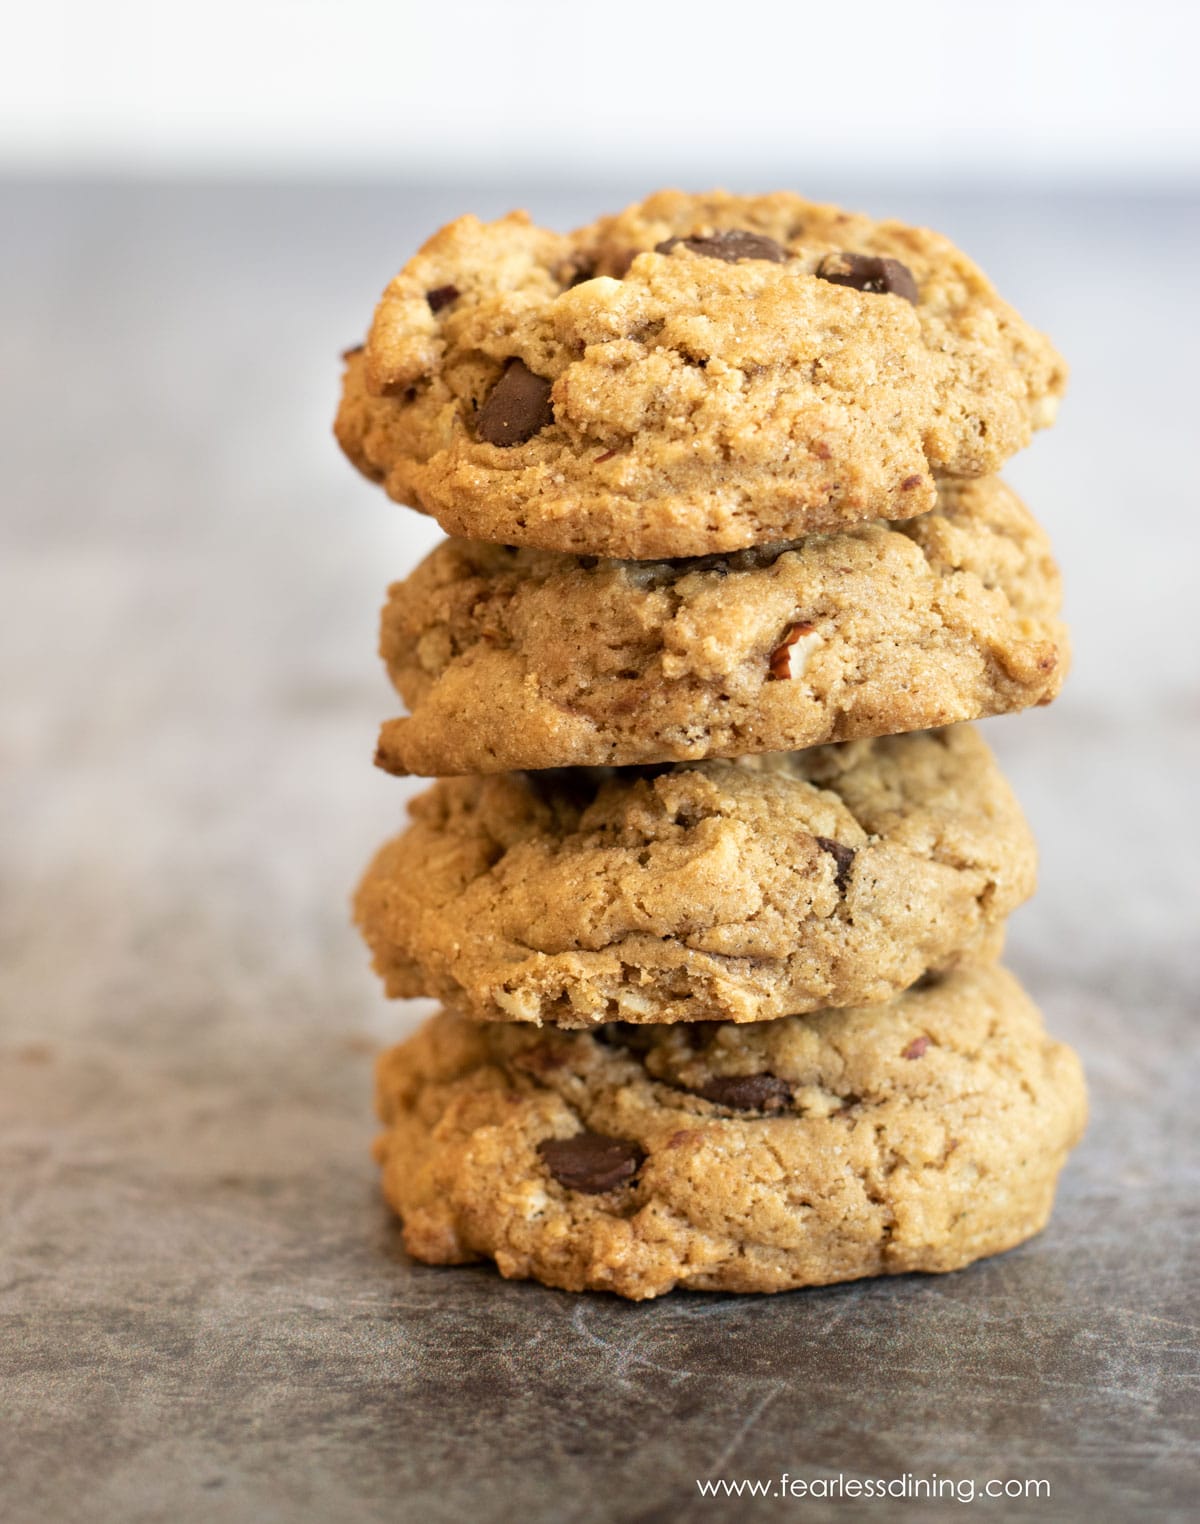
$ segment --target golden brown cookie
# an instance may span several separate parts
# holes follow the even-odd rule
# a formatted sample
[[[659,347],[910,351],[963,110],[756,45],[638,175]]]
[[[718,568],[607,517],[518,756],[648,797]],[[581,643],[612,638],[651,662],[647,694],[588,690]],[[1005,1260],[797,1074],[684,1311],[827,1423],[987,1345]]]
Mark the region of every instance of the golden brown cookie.
[[[437,233],[390,284],[377,310],[365,346],[350,353],[335,433],[349,457],[394,497],[435,515],[446,530],[461,537],[582,554],[638,559],[715,554],[876,518],[909,518],[935,506],[934,478],[990,474],[1053,417],[1066,372],[1052,346],[1003,302],[979,270],[940,235],[894,222],[877,222],[784,193],[754,197],[666,192],[568,236],[539,229],[520,212],[487,225],[465,216]]]
[[[746,1026],[600,1028],[591,1033],[478,1024],[444,1011],[379,1060],[377,1095],[385,1130],[376,1146],[387,1199],[403,1219],[408,1252],[433,1265],[493,1258],[502,1274],[572,1290],[599,1289],[642,1300],[673,1289],[771,1292],[889,1273],[953,1270],[1022,1242],[1045,1226],[1058,1175],[1085,1122],[1085,1088],[1075,1053],[1046,1036],[1038,1013],[1011,975],[994,966],[965,968],[903,994],[884,1007],[828,1011]]]
[[[1058,617],[1061,584],[1046,536],[1010,489],[993,477],[942,486],[937,511],[912,520],[870,524],[717,558],[659,562],[606,561],[469,541],[447,540],[390,593],[382,618],[381,655],[411,714],[382,726],[377,761],[391,772],[437,775],[574,765],[623,765],[746,754],[934,727],[1050,702],[1061,686],[1068,662],[1067,630]]]
[[[356,917],[390,996],[435,995],[475,1018],[587,1027],[607,1022],[757,1021],[815,1009],[886,1001],[926,972],[999,952],[1003,920],[1035,887],[1035,848],[1021,813],[984,742],[966,727],[759,757],[623,771],[580,769],[443,779],[411,803],[412,825],[377,854],[357,893]]]

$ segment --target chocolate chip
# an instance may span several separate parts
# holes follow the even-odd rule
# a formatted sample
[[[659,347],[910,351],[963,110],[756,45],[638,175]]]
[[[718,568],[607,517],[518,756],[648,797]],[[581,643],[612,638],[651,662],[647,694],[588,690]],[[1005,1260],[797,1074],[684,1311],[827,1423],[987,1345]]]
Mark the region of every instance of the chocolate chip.
[[[784,263],[789,257],[786,249],[772,238],[746,230],[731,229],[718,231],[711,234],[686,237],[671,237],[655,246],[655,252],[665,254],[680,245],[699,255],[731,263],[744,259]]]
[[[341,353],[341,357],[343,361],[348,361],[353,357],[363,352],[365,346],[362,342],[345,348]]]
[[[435,314],[455,301],[461,294],[460,289],[451,283],[426,291],[426,298],[431,311]]]
[[[589,1194],[603,1193],[631,1180],[644,1160],[643,1151],[633,1143],[586,1131],[565,1139],[546,1139],[538,1145],[538,1151],[556,1181],[571,1190]]]
[[[907,477],[901,482],[901,491],[910,491],[922,485],[924,478],[919,474],[915,474]]]
[[[930,1038],[924,1034],[913,1040],[903,1051],[901,1057],[907,1060],[916,1060],[921,1058],[930,1046]]]
[[[744,1076],[718,1076],[707,1081],[695,1093],[712,1102],[732,1109],[750,1111],[780,1112],[788,1108],[792,1101],[792,1087],[784,1080],[767,1072]]]
[[[891,258],[866,255],[850,252],[826,255],[817,271],[819,277],[829,282],[873,294],[895,294],[916,305],[918,298],[918,289],[911,271],[901,262]]]
[[[480,410],[476,425],[477,440],[502,447],[509,447],[526,442],[554,421],[550,397],[552,382],[531,372],[520,359],[512,359]]]
[[[818,836],[815,839],[822,850],[829,853],[834,859],[836,865],[835,884],[840,893],[845,893],[856,853],[854,849],[834,840]]]

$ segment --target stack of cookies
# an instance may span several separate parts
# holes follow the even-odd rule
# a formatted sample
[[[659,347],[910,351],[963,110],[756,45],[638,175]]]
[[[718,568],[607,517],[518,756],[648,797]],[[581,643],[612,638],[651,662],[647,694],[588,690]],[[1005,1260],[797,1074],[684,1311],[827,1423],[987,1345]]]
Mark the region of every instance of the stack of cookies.
[[[1086,1109],[1080,1067],[998,962],[1006,916],[1033,892],[1036,850],[1021,812],[971,720],[1051,701],[1066,669],[1058,574],[1043,532],[994,472],[1053,415],[1066,378],[1058,356],[943,237],[796,199],[665,193],[565,237],[515,214],[488,225],[466,216],[435,235],[385,291],[364,346],[349,353],[336,435],[352,462],[399,500],[434,515],[450,535],[386,601],[381,652],[409,713],[384,725],[377,759],[390,773],[435,775],[406,831],[379,851],[357,894],[357,919],[390,996],[438,996],[445,1008],[378,1066],[383,1185],[414,1257],[435,1264],[492,1258],[504,1275],[645,1299],[676,1287],[765,1292],[891,1272],[951,1270],[1021,1242],[1041,1228]]]

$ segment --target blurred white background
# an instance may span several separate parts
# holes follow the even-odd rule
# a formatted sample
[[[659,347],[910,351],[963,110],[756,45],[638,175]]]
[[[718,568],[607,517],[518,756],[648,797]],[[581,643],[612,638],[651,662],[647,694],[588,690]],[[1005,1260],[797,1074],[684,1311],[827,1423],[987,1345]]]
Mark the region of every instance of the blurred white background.
[[[530,0],[444,4],[431,0],[211,0],[199,7],[154,0],[42,0],[8,7],[0,63],[0,167],[19,170],[331,175],[378,173],[410,178],[526,183],[548,177],[721,180],[785,181],[797,171],[950,180],[1004,179],[1144,183],[1194,176],[1200,166],[1200,115],[1194,65],[1200,42],[1200,6],[1190,0],[1028,0],[832,0],[795,4],[709,0],[617,6]]]

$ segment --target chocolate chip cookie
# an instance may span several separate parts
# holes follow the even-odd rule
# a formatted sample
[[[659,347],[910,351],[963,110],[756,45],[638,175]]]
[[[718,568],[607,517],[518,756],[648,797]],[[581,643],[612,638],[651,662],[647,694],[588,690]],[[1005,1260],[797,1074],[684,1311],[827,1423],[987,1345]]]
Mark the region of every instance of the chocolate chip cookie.
[[[1083,1130],[1087,1101],[1075,1053],[1046,1036],[1038,1013],[1011,975],[994,966],[965,968],[908,991],[884,1007],[827,1011],[749,1026],[602,1027],[589,1034],[475,1023],[445,1011],[379,1061],[377,1095],[385,1130],[376,1145],[387,1199],[404,1220],[404,1243],[413,1257],[434,1265],[492,1258],[504,1276],[643,1299],[673,1289],[772,1292],[889,1273],[953,1270],[1026,1240],[1046,1224],[1061,1167]]]
[[[476,1018],[583,1028],[606,1022],[758,1021],[810,1010],[885,1001],[932,969],[998,953],[1004,919],[1035,887],[1035,848],[1019,808],[982,740],[969,726],[757,757],[627,770],[579,769],[443,779],[411,803],[412,825],[378,853],[357,893],[356,917],[390,996],[436,995]]]
[[[995,477],[941,486],[937,511],[912,520],[886,521],[714,558],[659,562],[598,560],[462,540],[444,541],[408,579],[392,587],[382,620],[381,655],[411,713],[382,728],[377,759],[389,772],[439,775],[572,765],[623,765],[752,753],[933,727],[1049,702],[1058,692],[1067,667],[1067,635],[1058,615],[1061,583],[1046,537],[1011,491]]]
[[[935,506],[935,478],[991,474],[1053,416],[1065,383],[1064,365],[1048,342],[1001,300],[983,274],[942,236],[895,222],[878,222],[785,194],[745,197],[665,193],[565,237],[537,227],[519,212],[487,225],[467,216],[438,232],[387,287],[364,346],[349,353],[335,433],[349,457],[394,497],[435,515],[447,532],[471,539],[628,559],[699,556],[784,540],[873,518],[908,519]]]

